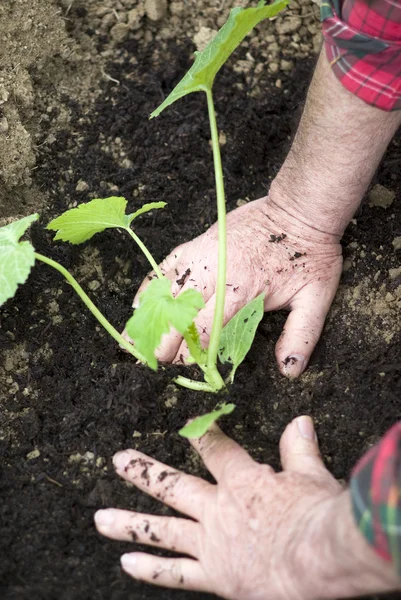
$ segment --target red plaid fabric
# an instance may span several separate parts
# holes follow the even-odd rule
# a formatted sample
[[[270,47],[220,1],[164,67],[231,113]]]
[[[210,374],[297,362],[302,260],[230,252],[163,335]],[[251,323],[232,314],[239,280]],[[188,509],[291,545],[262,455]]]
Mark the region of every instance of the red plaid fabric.
[[[323,0],[321,7],[321,15],[326,54],[334,72],[345,88],[369,104],[388,111],[401,109],[401,0]]]
[[[401,422],[393,426],[376,446],[366,454],[354,469],[350,483],[350,489],[354,513],[359,529],[373,548],[384,560],[390,561],[401,576]]]

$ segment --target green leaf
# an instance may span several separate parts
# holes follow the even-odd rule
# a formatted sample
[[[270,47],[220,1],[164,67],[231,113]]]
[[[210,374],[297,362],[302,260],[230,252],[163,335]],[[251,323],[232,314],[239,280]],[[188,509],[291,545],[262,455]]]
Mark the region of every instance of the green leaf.
[[[20,242],[19,240],[31,224],[39,218],[39,214],[34,214],[20,219],[0,228],[0,305],[10,298],[14,296],[18,286],[26,281],[35,262],[34,249],[31,243],[27,241]]]
[[[206,433],[213,423],[217,421],[221,416],[231,414],[235,408],[235,404],[223,404],[221,408],[196,418],[190,423],[182,428],[179,432],[180,435],[186,438],[193,439],[200,438]]]
[[[110,228],[126,228],[127,226],[125,211],[127,203],[126,199],[122,197],[111,197],[104,199],[95,199],[87,203],[80,204],[77,208],[70,209],[52,221],[47,225],[47,229],[58,231],[54,239],[57,240],[67,241],[73,244],[79,244],[85,242],[96,234]]]
[[[227,324],[223,329],[220,341],[219,357],[222,363],[231,363],[233,367],[229,378],[231,382],[234,380],[235,373],[238,367],[243,361],[251,346],[256,332],[257,327],[263,316],[264,312],[264,293],[262,293],[241,309]]]
[[[140,215],[153,210],[163,208],[167,205],[167,203],[162,201],[158,201],[160,202],[154,202],[145,204],[139,209],[133,213],[125,216],[125,218],[127,226],[131,224],[131,222],[135,219]]]
[[[246,8],[236,7],[231,10],[228,20],[218,32],[215,37],[202,52],[195,52],[195,62],[183,78],[159,107],[151,113],[150,118],[156,117],[167,107],[180,98],[190,93],[212,88],[215,76],[224,63],[251,30],[263,19],[272,17],[286,7],[288,0],[277,0],[272,4],[266,6],[263,0],[256,7]]]
[[[187,330],[184,335],[190,354],[189,361],[196,362],[199,366],[206,365],[207,357],[207,350],[204,350],[201,345],[199,333],[197,327],[193,321]]]
[[[174,298],[171,292],[171,282],[165,277],[152,280],[144,292],[140,295],[139,306],[127,323],[126,330],[138,350],[145,358],[149,366],[156,371],[157,361],[155,357],[155,351],[160,344],[162,335],[169,332],[171,325],[183,336],[200,309],[205,305],[202,295],[196,290],[190,289]]]

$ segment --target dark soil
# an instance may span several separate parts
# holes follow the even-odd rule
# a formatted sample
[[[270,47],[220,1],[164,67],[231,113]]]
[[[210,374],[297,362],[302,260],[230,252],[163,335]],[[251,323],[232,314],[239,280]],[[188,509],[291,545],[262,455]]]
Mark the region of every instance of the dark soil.
[[[168,464],[198,474],[206,475],[198,460],[177,433],[188,417],[210,410],[216,399],[170,386],[174,368],[159,369],[156,375],[132,362],[101,329],[58,274],[39,264],[28,282],[2,310],[0,344],[3,356],[15,356],[15,365],[0,382],[4,408],[1,417],[1,533],[0,597],[5,600],[102,600],[203,598],[207,596],[163,590],[132,581],[120,572],[119,555],[133,546],[102,539],[92,526],[96,508],[113,506],[160,512],[166,509],[117,479],[110,464],[114,451],[135,446]],[[31,231],[35,249],[57,259],[87,285],[95,279],[103,284],[90,293],[106,316],[120,329],[129,315],[133,294],[148,270],[145,260],[117,230],[97,236],[86,246],[85,259],[80,248],[53,243],[41,225],[76,201],[111,195],[125,195],[132,210],[146,202],[166,200],[168,208],[138,220],[138,232],[159,260],[177,244],[203,232],[215,219],[213,170],[204,98],[200,94],[189,97],[165,112],[156,122],[146,119],[187,68],[190,47],[174,47],[157,62],[153,48],[142,49],[127,41],[106,72],[121,83],[108,82],[92,111],[85,113],[65,96],[65,106],[73,112],[70,127],[50,146],[43,146],[34,182],[52,197],[51,209]],[[325,461],[336,477],[346,479],[354,463],[401,415],[401,336],[398,328],[388,343],[378,335],[365,335],[368,326],[382,327],[381,315],[353,315],[350,307],[347,312],[335,310],[306,374],[300,381],[290,382],[278,375],[273,348],[285,320],[285,314],[267,314],[229,395],[238,409],[224,421],[223,428],[259,459],[279,468],[278,441],[287,421],[303,412],[314,416]],[[285,79],[286,95],[265,75],[263,95],[249,96],[244,77],[226,66],[215,87],[219,126],[228,136],[223,156],[229,208],[234,208],[237,200],[262,196],[285,156],[314,63],[304,61]],[[383,256],[375,284],[378,290],[396,259],[391,240],[401,233],[401,205],[398,201],[388,211],[363,207],[356,226],[351,225],[344,241],[365,244],[366,258],[344,274],[343,287],[349,289],[379,269],[373,251]],[[401,193],[400,154],[396,141],[391,147],[377,180]],[[71,461],[71,454],[93,452],[86,460]],[[87,182],[89,191],[75,192],[78,180]],[[36,448],[41,454],[36,458],[26,458]],[[44,136],[51,132],[53,113]],[[398,282],[388,282],[389,291]]]

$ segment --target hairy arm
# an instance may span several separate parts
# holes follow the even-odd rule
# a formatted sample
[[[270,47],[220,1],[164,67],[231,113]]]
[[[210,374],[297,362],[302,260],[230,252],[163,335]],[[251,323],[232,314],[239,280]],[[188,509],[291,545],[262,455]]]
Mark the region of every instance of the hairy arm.
[[[367,104],[344,88],[333,73],[323,50],[321,52],[309,90],[301,122],[289,153],[271,188],[271,197],[274,201],[277,195],[281,207],[308,226],[325,233],[341,237],[345,229],[359,205],[390,141],[401,122],[401,112],[386,112]]]

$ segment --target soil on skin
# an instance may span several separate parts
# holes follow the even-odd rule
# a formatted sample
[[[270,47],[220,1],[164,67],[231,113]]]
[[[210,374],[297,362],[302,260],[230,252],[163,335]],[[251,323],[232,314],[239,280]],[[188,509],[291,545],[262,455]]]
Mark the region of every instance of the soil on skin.
[[[177,369],[169,366],[155,374],[136,364],[116,347],[59,275],[43,265],[37,265],[27,284],[1,310],[0,351],[0,498],[0,597],[6,600],[102,600],[207,598],[211,596],[155,588],[129,579],[119,571],[119,556],[134,546],[102,539],[93,528],[93,514],[97,508],[113,506],[163,514],[169,510],[118,479],[112,470],[111,457],[118,450],[132,446],[187,472],[207,476],[199,460],[176,431],[190,418],[214,407],[215,398],[177,388],[170,382]],[[35,170],[0,181],[2,198],[17,190],[20,203],[13,209],[8,201],[0,217],[25,213],[40,205],[42,220],[30,230],[35,249],[59,261],[74,273],[106,316],[121,329],[129,315],[133,294],[148,271],[146,261],[117,230],[97,236],[82,248],[53,243],[42,225],[65,209],[97,196],[124,195],[133,211],[147,201],[166,200],[168,207],[138,220],[137,232],[160,261],[174,246],[203,232],[215,219],[214,186],[208,125],[203,95],[190,96],[150,123],[147,117],[186,71],[194,47],[181,30],[174,40],[160,32],[169,25],[167,17],[159,24],[144,19],[141,29],[133,30],[117,45],[107,28],[101,29],[93,15],[103,4],[91,2],[86,13],[82,5],[62,2],[58,18],[65,17],[67,37],[89,53],[87,81],[66,89],[30,65],[28,69],[36,94],[29,115],[18,116],[38,139],[34,150]],[[400,250],[394,239],[401,236],[400,137],[392,142],[376,180],[397,196],[387,209],[365,203],[344,237],[345,268],[342,282],[324,333],[305,376],[293,383],[278,375],[273,349],[287,316],[283,312],[266,315],[228,397],[238,407],[221,425],[256,458],[279,468],[278,441],[288,421],[303,412],[314,417],[325,463],[338,479],[346,479],[358,458],[401,416],[401,301]],[[221,72],[215,90],[219,127],[224,134],[223,161],[229,209],[265,194],[288,149],[315,60],[294,55],[292,69],[273,73],[255,43],[249,60],[249,46],[241,49]],[[73,73],[85,77],[82,61],[59,76],[73,82]],[[48,52],[48,66],[56,73],[59,58]],[[96,69],[108,74],[98,80],[93,74]],[[312,7],[300,2],[294,10]]]

